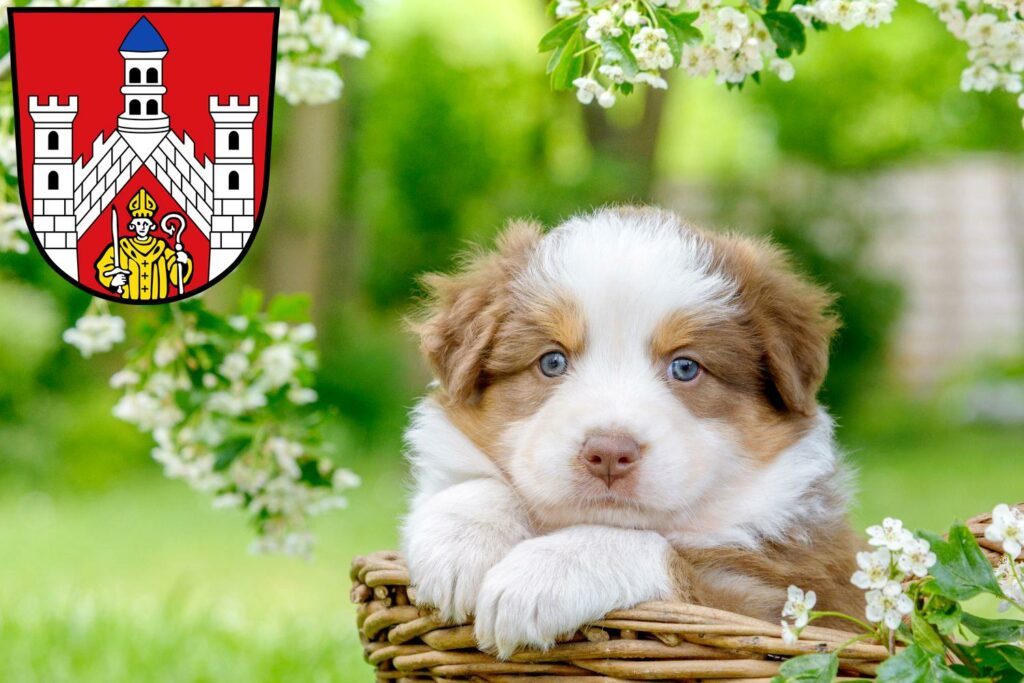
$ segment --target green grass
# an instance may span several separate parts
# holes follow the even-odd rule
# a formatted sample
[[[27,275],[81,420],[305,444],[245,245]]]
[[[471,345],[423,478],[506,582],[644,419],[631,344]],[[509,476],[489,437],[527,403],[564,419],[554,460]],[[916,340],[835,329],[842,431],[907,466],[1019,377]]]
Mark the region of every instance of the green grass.
[[[101,493],[51,494],[11,490],[0,491],[0,681],[19,683],[154,681],[230,683],[273,681],[371,681],[370,668],[362,662],[349,603],[347,568],[352,555],[395,545],[395,523],[404,501],[398,464],[363,461],[364,486],[352,495],[352,508],[317,521],[320,548],[315,562],[248,555],[249,531],[235,513],[211,511],[206,500],[179,484],[154,477],[127,480]],[[903,517],[911,527],[945,528],[952,519],[990,509],[994,503],[1024,498],[1024,464],[1020,451],[1024,430],[922,426],[910,418],[849,436],[863,489],[853,518],[860,528],[888,514]]]
[[[351,495],[351,508],[318,520],[319,548],[315,562],[251,555],[246,551],[251,535],[239,515],[210,510],[207,501],[178,483],[155,478],[128,481],[100,494],[56,495],[10,491],[0,494],[0,681],[22,683],[149,681],[187,682],[370,681],[369,668],[363,663],[354,627],[354,611],[348,601],[348,565],[353,555],[395,545],[395,522],[402,504],[401,470],[396,466],[363,466],[364,486]]]

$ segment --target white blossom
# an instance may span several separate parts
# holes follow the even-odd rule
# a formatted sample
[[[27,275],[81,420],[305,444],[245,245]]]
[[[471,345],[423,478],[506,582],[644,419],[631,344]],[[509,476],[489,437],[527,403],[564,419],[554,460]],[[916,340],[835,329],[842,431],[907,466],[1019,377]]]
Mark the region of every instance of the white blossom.
[[[287,393],[288,400],[297,405],[304,405],[314,403],[318,398],[317,392],[313,389],[301,386],[292,386]]]
[[[716,19],[715,46],[721,50],[737,50],[745,40],[750,26],[750,21],[746,15],[732,7],[723,7],[718,11]]]
[[[592,42],[599,42],[606,37],[617,37],[622,35],[622,29],[618,27],[618,21],[614,14],[608,9],[602,9],[587,19],[587,29],[585,33],[586,39]]]
[[[161,340],[157,345],[153,355],[154,362],[157,367],[163,367],[173,362],[178,357],[178,348],[174,343],[167,340]]]
[[[276,76],[276,91],[290,104],[322,104],[340,98],[343,86],[342,78],[331,69],[298,64],[287,59],[282,59],[278,61]]]
[[[303,455],[303,449],[301,444],[288,440],[282,437],[273,437],[267,441],[267,449],[272,454],[283,471],[289,476],[294,479],[298,479],[302,474],[297,462],[298,458]]]
[[[577,99],[583,104],[589,104],[598,96],[604,92],[604,89],[596,79],[585,77],[574,79],[573,84],[577,89]]]
[[[128,369],[122,369],[111,376],[109,383],[112,388],[118,389],[137,385],[141,379],[138,373]]]
[[[629,27],[636,27],[646,23],[646,19],[635,9],[631,8],[624,12],[623,17],[623,23]]]
[[[246,355],[240,352],[233,352],[226,355],[219,367],[220,374],[232,381],[237,381],[247,372],[250,366],[250,362]]]
[[[798,642],[799,638],[799,634],[787,620],[780,621],[782,630],[781,635],[783,642],[790,645]]]
[[[294,348],[288,344],[274,344],[261,351],[257,365],[262,369],[261,383],[268,390],[277,389],[290,381],[299,366],[299,360],[296,355]]]
[[[704,77],[710,74],[714,68],[716,55],[715,48],[709,45],[702,44],[698,45],[690,45],[688,44],[683,47],[681,65],[691,77]]]
[[[913,603],[903,591],[902,585],[896,581],[890,581],[881,589],[875,589],[867,592],[866,596],[867,604],[865,613],[868,620],[873,623],[884,623],[886,627],[892,630],[897,629],[902,622],[903,617],[913,611]]]
[[[898,568],[907,575],[912,575],[920,578],[926,576],[929,570],[937,561],[935,553],[930,551],[930,545],[926,540],[914,538],[905,543],[897,562]]]
[[[792,64],[787,60],[779,58],[773,58],[769,63],[769,67],[775,72],[779,79],[785,82],[791,81],[795,75],[795,70]]]
[[[578,14],[581,10],[581,4],[580,0],[558,0],[555,10],[555,16],[560,19]]]
[[[890,579],[891,561],[892,556],[888,548],[883,547],[873,552],[858,552],[856,558],[859,569],[851,576],[851,582],[860,589],[874,589],[884,587]]]
[[[1006,611],[1013,604],[1024,607],[1024,587],[1022,583],[1024,579],[1024,565],[1018,564],[1005,555],[995,570],[995,575],[1002,590],[1007,599],[1000,602],[998,611]]]
[[[798,628],[802,628],[808,624],[810,610],[814,607],[816,601],[816,595],[814,591],[809,591],[805,592],[796,586],[790,585],[787,592],[787,600],[782,611],[782,617],[793,617],[794,625]]]
[[[612,82],[618,84],[626,81],[624,71],[621,66],[609,64],[603,64],[598,68],[598,72]]]
[[[639,84],[645,84],[656,89],[666,89],[668,85],[665,79],[654,73],[642,72],[636,75],[633,82]]]
[[[24,239],[29,232],[20,205],[14,203],[2,202],[0,206],[0,252],[12,252],[22,254],[27,253],[29,249],[28,242]]]
[[[316,330],[315,326],[309,323],[303,323],[292,328],[288,336],[290,341],[296,344],[303,344],[311,342],[316,338]]]
[[[670,47],[667,42],[668,35],[664,29],[644,26],[630,39],[631,49],[641,70],[665,70],[671,68],[674,62]]]
[[[123,319],[117,316],[105,315],[85,315],[78,320],[73,328],[66,330],[63,334],[63,340],[79,349],[82,355],[88,358],[94,354],[111,350],[114,345],[125,340],[125,323]]]
[[[332,486],[336,489],[341,490],[358,487],[361,483],[360,477],[350,470],[344,469],[338,469],[333,473],[332,480]]]
[[[992,515],[992,523],[985,530],[984,534],[986,539],[995,542],[1002,543],[1003,550],[1012,560],[1020,557],[1024,543],[1024,512],[1017,508],[1012,508],[1005,504],[999,504],[994,509]]]
[[[912,533],[905,529],[901,520],[886,517],[881,524],[868,527],[867,532],[869,536],[869,544],[875,546],[883,546],[892,551],[900,551],[906,543],[914,538]]]

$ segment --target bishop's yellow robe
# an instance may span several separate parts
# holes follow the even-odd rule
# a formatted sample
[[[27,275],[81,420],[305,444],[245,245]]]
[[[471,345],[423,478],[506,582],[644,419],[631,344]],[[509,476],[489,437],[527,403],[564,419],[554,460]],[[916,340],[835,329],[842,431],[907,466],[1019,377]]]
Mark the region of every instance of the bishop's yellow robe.
[[[122,298],[141,301],[162,299],[168,297],[168,283],[177,285],[178,272],[175,251],[164,240],[151,236],[145,238],[133,237],[124,237],[120,239],[120,262],[117,266],[128,271],[127,282],[123,289]],[[96,263],[97,278],[101,284],[109,289],[117,290],[111,284],[113,276],[104,275],[114,267],[114,250],[111,244]],[[193,262],[190,256],[183,266],[185,284],[192,278]]]

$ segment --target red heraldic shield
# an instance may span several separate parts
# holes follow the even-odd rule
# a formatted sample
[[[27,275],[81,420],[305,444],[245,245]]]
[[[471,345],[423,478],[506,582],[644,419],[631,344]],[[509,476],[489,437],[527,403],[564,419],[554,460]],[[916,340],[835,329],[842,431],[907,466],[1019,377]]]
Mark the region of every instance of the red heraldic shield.
[[[58,273],[89,293],[119,302],[147,304],[166,302],[197,294],[226,276],[248,252],[262,217],[268,182],[277,22],[277,9],[24,9],[10,9],[11,47],[21,194],[30,229],[39,250]]]

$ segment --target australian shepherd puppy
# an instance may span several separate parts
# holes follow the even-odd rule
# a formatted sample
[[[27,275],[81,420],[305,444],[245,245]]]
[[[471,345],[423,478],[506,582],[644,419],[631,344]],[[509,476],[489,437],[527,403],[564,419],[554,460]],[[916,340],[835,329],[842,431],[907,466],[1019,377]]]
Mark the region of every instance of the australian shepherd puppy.
[[[456,274],[428,276],[429,301],[415,328],[438,381],[432,394],[417,405],[407,437],[415,488],[403,530],[403,548],[419,604],[435,606],[450,621],[473,617],[479,645],[504,657],[525,646],[544,648],[609,611],[650,600],[676,599],[739,612],[777,623],[791,582],[818,593],[818,608],[860,613],[861,593],[849,583],[858,542],[845,521],[850,482],[833,441],[833,423],[815,399],[827,367],[829,341],[837,325],[827,292],[796,275],[783,255],[764,241],[705,232],[664,211],[618,207],[575,218],[545,234],[533,223],[512,223],[492,251],[470,256]]]

